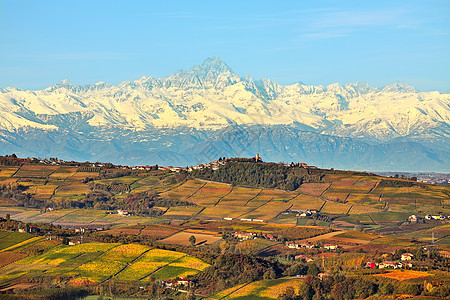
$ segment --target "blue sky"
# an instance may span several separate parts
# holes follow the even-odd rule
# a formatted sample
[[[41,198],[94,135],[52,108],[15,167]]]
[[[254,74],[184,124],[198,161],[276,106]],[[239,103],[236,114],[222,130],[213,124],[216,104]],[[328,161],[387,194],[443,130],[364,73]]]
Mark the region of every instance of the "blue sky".
[[[208,57],[219,55],[239,76],[248,74],[257,79],[265,77],[289,85],[299,81],[309,84],[329,84],[335,82],[367,81],[372,86],[380,87],[396,81],[406,82],[423,91],[438,90],[442,92],[450,90],[450,1],[416,0],[395,1],[228,1],[161,1],[40,1],[0,0],[0,87],[12,86],[29,89],[42,89],[66,78],[76,85],[103,81],[114,84],[144,76],[164,77],[180,69],[187,69]]]

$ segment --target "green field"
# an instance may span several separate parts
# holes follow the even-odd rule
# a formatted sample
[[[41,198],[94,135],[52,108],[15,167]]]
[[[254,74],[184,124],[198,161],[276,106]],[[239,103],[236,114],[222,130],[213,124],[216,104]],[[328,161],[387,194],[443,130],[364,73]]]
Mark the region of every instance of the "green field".
[[[407,219],[410,214],[411,213],[405,212],[383,212],[379,213],[371,214],[372,219],[376,222],[388,222],[399,221],[403,221],[407,220]]]
[[[22,242],[32,238],[34,236],[32,235],[27,233],[11,232],[1,232],[0,239],[0,250],[5,249],[14,245]]]

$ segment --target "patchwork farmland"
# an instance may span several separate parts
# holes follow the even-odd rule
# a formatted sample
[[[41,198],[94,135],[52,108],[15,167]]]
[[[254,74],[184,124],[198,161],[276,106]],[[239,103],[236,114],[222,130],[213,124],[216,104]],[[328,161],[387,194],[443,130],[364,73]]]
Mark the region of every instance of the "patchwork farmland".
[[[317,182],[307,182],[288,191],[260,186],[242,186],[196,178],[187,173],[162,170],[142,171],[106,170],[95,172],[96,168],[86,167],[33,165],[17,167],[0,167],[0,184],[8,197],[0,197],[0,214],[38,226],[42,223],[50,223],[56,226],[44,228],[45,233],[0,232],[0,285],[5,291],[17,288],[17,283],[33,286],[35,277],[46,283],[62,280],[66,286],[89,287],[91,293],[104,293],[106,288],[114,288],[110,295],[124,287],[134,295],[144,292],[148,295],[156,289],[165,294],[164,288],[185,280],[195,286],[197,295],[218,299],[276,299],[286,292],[300,293],[305,280],[295,275],[305,276],[308,268],[315,266],[325,272],[340,267],[351,276],[360,276],[358,271],[367,260],[386,254],[391,258],[400,254],[399,250],[413,252],[428,242],[447,250],[450,230],[444,220],[430,220],[414,223],[406,222],[412,215],[445,214],[449,211],[449,192],[447,188],[349,172],[328,173]],[[368,279],[412,282],[436,277],[433,271],[394,272],[361,270]],[[254,276],[251,282],[247,281],[248,275]],[[440,255],[434,254],[430,257],[435,260]],[[56,230],[58,239],[51,238]],[[380,237],[379,232],[387,233]]]
[[[110,179],[97,179],[100,173],[80,171],[78,167],[66,166],[24,165],[19,167],[0,166],[0,184],[7,185],[15,184],[23,186],[23,192],[58,206],[67,206],[96,191],[92,188],[96,184],[107,186],[120,184],[129,186],[129,192],[107,192],[118,199],[125,199],[130,195],[151,191],[158,194],[161,199],[191,202],[192,206],[174,206],[162,209],[163,218],[186,220],[190,218],[219,219],[229,218],[236,219],[255,219],[260,221],[287,224],[300,224],[304,222],[294,214],[288,215],[282,213],[289,212],[312,210],[322,215],[332,216],[336,221],[335,225],[343,224],[340,218],[353,215],[361,216],[344,224],[367,224],[368,229],[375,229],[387,221],[390,213],[399,213],[404,221],[408,214],[443,213],[450,213],[448,192],[445,188],[434,186],[393,187],[380,184],[381,177],[341,174],[327,174],[319,183],[304,183],[294,192],[262,188],[232,186],[228,184],[195,179],[178,182],[169,179],[173,177],[173,173],[159,171],[147,173],[142,173]],[[62,225],[80,225],[84,224],[115,225],[122,223],[146,223],[146,220],[139,217],[129,217],[125,220],[117,215],[109,215],[104,209],[93,212],[79,212],[72,210],[62,210],[51,212],[40,212],[30,209],[18,209],[10,214],[17,219],[30,222],[50,222]],[[0,212],[8,213],[12,204],[0,198]],[[367,223],[363,221],[368,215],[371,221]],[[92,184],[86,183],[86,178],[91,178]],[[331,222],[316,221],[323,225]]]

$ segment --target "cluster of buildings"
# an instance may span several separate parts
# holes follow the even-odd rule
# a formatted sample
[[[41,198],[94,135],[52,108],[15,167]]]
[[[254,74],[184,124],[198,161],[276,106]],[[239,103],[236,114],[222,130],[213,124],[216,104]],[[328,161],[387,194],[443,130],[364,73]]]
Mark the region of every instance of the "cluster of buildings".
[[[194,170],[198,170],[208,168],[210,168],[214,170],[217,170],[220,166],[225,164],[227,162],[224,160],[217,160],[212,162],[189,167],[177,167],[169,166],[165,167],[161,166],[158,167],[158,170],[162,170],[164,171],[169,170],[173,172],[179,172],[182,170],[186,171],[191,172]]]
[[[287,242],[286,245],[286,247],[293,249],[307,249],[320,248],[320,247],[314,244],[306,243]],[[323,247],[324,249],[329,250],[337,250],[339,247],[339,245],[335,244],[324,244]]]
[[[318,167],[314,166],[307,165],[306,163],[301,163],[293,164],[295,163],[287,164],[283,163],[284,166],[289,167],[296,167],[296,166],[304,168],[314,169],[318,169]]]
[[[366,263],[366,267],[368,268],[375,269],[375,268],[382,269],[388,268],[395,269],[400,269],[406,267],[412,267],[412,262],[414,255],[410,253],[403,253],[401,256],[401,261],[389,261],[387,260],[380,263],[376,263],[375,261],[370,261]]]
[[[239,219],[235,219],[240,221],[251,222],[264,222],[264,220],[260,219],[255,219],[245,218],[241,218]],[[234,218],[230,217],[224,217],[223,219],[228,221],[232,221],[235,220]]]
[[[177,279],[164,281],[160,282],[167,288],[171,288],[176,286],[178,287],[182,286],[187,287],[191,285],[191,281],[188,279],[184,278],[181,278]]]
[[[241,240],[242,241],[246,240],[257,239],[258,237],[257,233],[251,232],[235,232],[232,236],[237,238]],[[274,241],[276,240],[276,236],[275,238],[272,234],[265,233],[261,233],[263,234],[260,234],[259,238],[266,239]]]
[[[188,172],[199,169],[210,168],[213,170],[215,170],[219,169],[219,167],[226,164],[226,160],[217,160],[212,162],[198,165],[197,166],[189,167],[187,169]]]
[[[98,231],[102,231],[105,229],[102,227],[92,228],[82,227],[78,227],[74,229],[75,233],[79,233],[83,234],[86,233],[90,233]]]
[[[413,214],[408,217],[408,222],[411,223],[417,223],[422,220],[435,220],[442,221],[446,219],[446,218],[450,218],[450,216],[446,216],[442,214],[426,214],[423,218],[417,215]]]
[[[431,215],[427,214],[425,217],[426,220],[445,220],[445,216],[441,214]]]
[[[18,232],[23,233],[40,233],[41,229],[35,226],[28,226],[26,227],[22,227],[18,228]]]
[[[319,212],[315,209],[308,209],[304,210],[298,209],[290,209],[292,210],[285,211],[283,214],[295,213],[297,217],[302,217],[304,218],[312,216],[313,214],[317,214]]]
[[[224,157],[223,159],[216,160],[212,162],[207,163],[189,167],[177,167],[169,166],[165,167],[159,166],[158,169],[161,170],[169,170],[175,172],[179,172],[183,170],[190,172],[194,170],[198,170],[207,168],[211,168],[213,170],[217,170],[221,166],[226,164],[227,160],[228,159]],[[315,166],[310,166],[305,163],[298,163],[296,164],[292,163],[290,164],[283,164],[284,166],[291,167],[300,167],[313,169],[317,169],[317,167]],[[262,158],[260,157],[258,153],[253,157],[250,159],[253,159],[255,163],[256,162],[263,162]]]
[[[293,249],[302,249],[300,248],[308,249],[312,249],[316,247],[314,244],[304,243],[287,242],[286,245],[286,247]]]
[[[417,174],[417,180],[426,183],[441,185],[450,185],[450,176],[449,174],[439,173],[431,173],[429,174]]]

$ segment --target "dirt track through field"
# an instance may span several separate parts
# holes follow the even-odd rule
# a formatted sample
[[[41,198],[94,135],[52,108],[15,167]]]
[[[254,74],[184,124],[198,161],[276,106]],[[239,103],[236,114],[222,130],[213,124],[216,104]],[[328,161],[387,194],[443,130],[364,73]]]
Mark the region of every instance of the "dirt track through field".
[[[345,231],[335,231],[337,232],[333,232],[321,235],[314,237],[301,240],[298,242],[314,242],[330,238],[335,236],[347,232]]]

